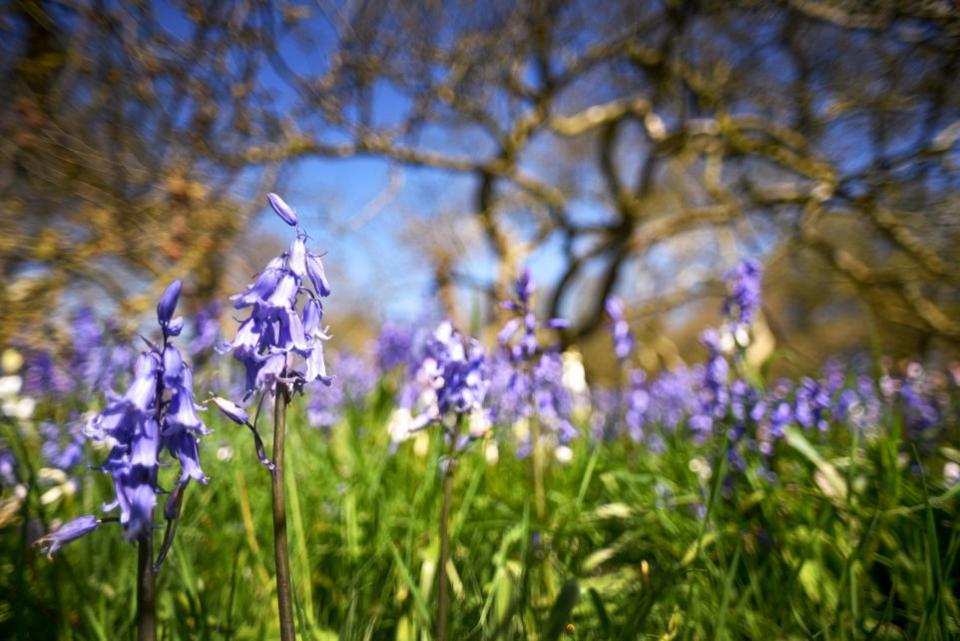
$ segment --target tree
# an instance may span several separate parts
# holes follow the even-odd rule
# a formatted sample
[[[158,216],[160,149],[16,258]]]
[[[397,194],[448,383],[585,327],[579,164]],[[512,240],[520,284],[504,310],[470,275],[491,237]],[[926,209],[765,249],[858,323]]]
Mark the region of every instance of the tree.
[[[254,82],[262,62],[255,42],[261,32],[256,9],[213,2],[177,15],[174,8],[148,3],[68,2],[29,0],[0,7],[0,75],[0,226],[0,271],[1,340],[37,330],[77,287],[94,286],[123,308],[142,310],[172,278],[190,274],[193,292],[210,293],[220,278],[225,248],[246,222],[251,211],[239,204],[237,189],[261,190],[238,166],[223,161],[227,150],[247,150],[272,133],[259,102],[266,92]],[[269,180],[273,171],[254,174]]]
[[[325,64],[300,65],[274,50],[270,59],[297,99],[283,138],[243,156],[246,161],[374,155],[404,166],[430,168],[473,177],[471,210],[501,271],[496,286],[503,287],[522,258],[545,243],[559,242],[564,264],[550,300],[550,313],[574,312],[579,322],[567,339],[583,338],[601,322],[604,296],[627,285],[643,309],[667,310],[710,292],[719,266],[740,252],[804,258],[839,276],[886,330],[895,335],[907,327],[922,344],[938,336],[958,341],[958,180],[960,14],[948,3],[768,2],[530,2],[438,3],[374,2],[349,4],[290,27],[277,41],[320,20],[334,33],[334,45],[313,51]],[[376,114],[377,95],[397,94],[390,118]]]
[[[41,290],[58,291],[64,275],[88,277],[97,264],[116,260],[150,275],[204,262],[246,219],[232,216],[235,188],[248,173],[312,158],[378,157],[395,166],[443,172],[469,178],[467,211],[433,213],[475,223],[498,270],[496,280],[478,285],[493,296],[502,291],[524,257],[551,246],[561,264],[549,298],[550,313],[575,316],[567,341],[581,340],[603,321],[602,300],[615,289],[629,295],[638,313],[666,312],[716,292],[718,271],[740,254],[755,254],[824,276],[805,284],[815,291],[836,280],[835,295],[864,303],[843,313],[868,314],[891,342],[909,334],[909,350],[958,340],[958,181],[960,14],[949,2],[870,3],[842,0],[773,2],[544,0],[440,3],[383,0],[352,3],[208,3],[177,11],[161,3],[112,6],[33,2],[5,9],[15,25],[5,58],[5,139],[4,226],[18,229],[0,254],[8,280],[3,299],[24,298],[20,283],[37,260],[51,270]],[[439,288],[478,284],[458,261],[462,251],[431,246]],[[64,240],[65,218],[84,230]],[[790,335],[789,317],[778,324],[782,338]]]

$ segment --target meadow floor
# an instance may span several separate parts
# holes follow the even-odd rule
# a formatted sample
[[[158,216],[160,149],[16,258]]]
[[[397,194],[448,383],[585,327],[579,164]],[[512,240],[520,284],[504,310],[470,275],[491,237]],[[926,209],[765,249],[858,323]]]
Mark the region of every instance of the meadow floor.
[[[743,474],[730,474],[720,441],[696,445],[684,433],[667,434],[664,451],[656,454],[625,439],[601,443],[585,435],[573,443],[574,456],[567,464],[551,459],[546,475],[546,507],[538,516],[531,487],[530,460],[515,458],[508,441],[500,443],[496,462],[489,443],[476,442],[456,465],[451,526],[451,639],[912,639],[956,639],[960,633],[957,568],[960,533],[957,485],[945,487],[939,471],[912,465],[920,454],[900,437],[896,417],[890,417],[877,435],[858,435],[841,428],[827,433],[794,431],[778,445],[772,460],[773,481],[752,465]],[[389,394],[374,394],[370,409],[350,413],[330,432],[309,428],[301,418],[303,399],[295,400],[289,425],[287,470],[291,555],[299,633],[301,639],[431,639],[436,609],[441,440],[438,433],[392,447],[385,426],[391,407]],[[175,545],[160,574],[158,611],[161,639],[277,639],[269,474],[256,460],[248,431],[209,415],[214,434],[203,441],[202,456],[209,486],[190,485]],[[97,511],[112,495],[105,475],[86,474],[76,495],[43,504],[49,481],[39,480],[0,532],[0,635],[4,639],[128,639],[134,636],[136,551],[116,530],[104,529],[67,546],[50,561],[28,545],[55,521]],[[958,453],[943,447],[928,458],[939,462]],[[35,452],[30,436],[20,434],[18,447]]]

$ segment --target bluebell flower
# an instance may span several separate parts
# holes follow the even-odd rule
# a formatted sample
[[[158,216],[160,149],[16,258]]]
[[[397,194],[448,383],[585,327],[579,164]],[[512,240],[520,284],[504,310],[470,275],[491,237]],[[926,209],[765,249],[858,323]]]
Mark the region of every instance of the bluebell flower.
[[[269,203],[280,218],[290,226],[298,226],[298,220],[295,213],[280,196],[274,193],[269,193],[267,196]]]
[[[69,423],[64,430],[55,423],[47,421],[40,424],[38,430],[43,440],[41,447],[41,453],[48,466],[69,472],[83,461],[83,444],[86,439],[82,429],[82,424],[76,421]],[[66,440],[62,437],[66,434]]]
[[[515,425],[522,419],[537,420],[552,439],[554,447],[567,444],[577,433],[570,420],[575,400],[563,382],[563,360],[555,347],[543,347],[538,336],[538,330],[561,328],[567,324],[561,319],[552,319],[542,324],[533,310],[533,297],[537,288],[528,270],[524,270],[515,283],[512,298],[502,303],[503,308],[513,313],[496,336],[500,349],[487,369],[491,384],[490,417],[492,422],[503,425]],[[522,457],[529,453],[532,436],[527,432],[518,443],[517,454]]]
[[[71,520],[54,531],[39,539],[37,543],[44,554],[51,556],[64,545],[77,539],[95,530],[103,522],[95,516],[91,515],[84,515]]]
[[[742,261],[726,275],[729,289],[729,296],[724,300],[723,314],[737,326],[747,326],[751,324],[762,303],[762,270],[759,261],[748,259]]]
[[[52,353],[46,350],[29,350],[24,350],[25,362],[22,373],[23,383],[23,392],[26,396],[37,397],[51,397],[55,399],[61,399],[67,397],[75,391],[76,387],[75,381],[61,364],[54,357]]]
[[[220,340],[221,329],[220,324],[220,318],[222,307],[220,300],[215,300],[198,311],[193,318],[193,335],[188,345],[188,353],[194,356],[205,354],[217,346]]]
[[[162,490],[158,483],[159,458],[164,450],[180,463],[180,475],[177,491],[181,492],[190,480],[206,483],[199,461],[197,439],[207,433],[196,412],[192,386],[192,373],[178,349],[168,341],[182,329],[182,320],[173,318],[181,288],[180,282],[176,281],[166,289],[157,308],[157,315],[163,337],[161,345],[148,344],[149,349],[138,356],[130,385],[124,394],[110,399],[102,413],[92,419],[89,428],[98,439],[110,438],[114,444],[101,469],[111,475],[115,492],[115,500],[104,506],[105,511],[120,508],[119,522],[128,541],[152,534],[157,495]],[[92,530],[98,522],[92,517],[81,517],[48,536],[52,552],[64,543]]]
[[[416,372],[414,385],[410,397],[411,421],[403,427],[403,434],[394,434],[394,440],[402,440],[411,434],[433,424],[442,424],[449,428],[461,418],[478,413],[483,407],[489,385],[485,351],[478,341],[461,333],[448,321],[444,321],[436,329],[425,345],[423,358]]]
[[[376,386],[379,374],[364,357],[354,354],[341,354],[333,362],[338,375],[331,385],[325,385],[314,383],[308,386],[309,397],[307,405],[307,419],[311,426],[324,428],[333,426],[341,416],[344,409],[348,406],[359,407]]]
[[[2,440],[0,440],[0,487],[11,487],[17,484],[18,480],[17,469],[17,461],[15,456]]]
[[[403,327],[387,321],[382,327],[375,343],[376,361],[381,372],[386,373],[400,366],[408,366],[414,359],[414,331],[408,327]]]
[[[306,236],[299,226],[296,217],[287,205],[274,194],[270,194],[270,204],[281,218],[296,229],[296,235],[287,251],[270,261],[244,292],[231,297],[236,309],[250,309],[250,316],[242,322],[232,342],[223,347],[222,351],[229,352],[244,365],[246,373],[245,400],[258,391],[273,391],[277,384],[289,385],[296,391],[316,379],[328,385],[332,379],[327,375],[324,357],[323,343],[330,338],[327,329],[322,326],[323,314],[321,299],[331,293],[319,256],[307,250],[305,244]],[[301,297],[307,298],[301,314],[298,310]]]
[[[611,329],[615,354],[618,360],[622,362],[628,359],[633,350],[634,341],[633,336],[628,323],[625,318],[625,307],[623,301],[618,297],[610,296],[605,303],[605,308],[611,320]]]

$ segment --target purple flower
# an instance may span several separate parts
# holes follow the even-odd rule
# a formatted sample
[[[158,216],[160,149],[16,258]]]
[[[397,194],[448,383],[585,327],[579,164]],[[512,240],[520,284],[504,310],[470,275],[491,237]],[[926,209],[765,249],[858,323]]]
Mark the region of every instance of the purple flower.
[[[307,408],[308,422],[315,427],[331,427],[340,417],[346,406],[359,406],[377,385],[378,374],[366,359],[354,354],[343,354],[336,358],[335,363],[338,375],[331,385],[318,385],[314,382],[309,388],[310,395]]]
[[[152,532],[158,487],[159,457],[164,450],[180,463],[180,485],[185,485],[191,478],[205,484],[206,479],[200,466],[197,439],[208,432],[196,413],[192,385],[192,375],[179,350],[168,342],[182,324],[170,321],[176,306],[180,286],[176,281],[166,291],[157,309],[158,321],[163,331],[163,343],[159,346],[151,344],[137,359],[133,379],[125,394],[110,400],[103,412],[91,421],[91,427],[99,438],[110,437],[115,443],[102,468],[112,476],[116,499],[104,509],[120,508],[119,521],[127,538],[132,540]]]
[[[233,340],[221,351],[232,351],[234,357],[244,365],[246,372],[245,399],[257,391],[272,391],[278,383],[292,385],[295,390],[317,379],[329,385],[332,379],[327,375],[324,359],[323,342],[330,338],[326,328],[322,327],[323,309],[320,299],[330,293],[319,256],[307,251],[304,243],[306,236],[299,227],[291,210],[274,194],[270,194],[270,203],[282,218],[296,228],[296,236],[287,252],[271,260],[245,292],[230,297],[236,309],[250,309],[250,315],[240,326]],[[302,295],[307,298],[302,314],[298,311]],[[313,284],[313,291],[307,287],[305,277]]]
[[[240,425],[245,425],[250,421],[247,413],[243,408],[229,400],[219,397],[213,397],[208,401],[213,403],[224,415],[232,421]]]
[[[622,299],[612,296],[606,300],[605,307],[612,324],[611,328],[613,340],[614,350],[617,359],[622,362],[628,359],[633,350],[634,339],[628,323],[625,321],[625,308]]]
[[[376,361],[381,372],[386,373],[401,365],[408,365],[413,361],[414,332],[411,328],[403,327],[388,322],[382,326],[375,345]]]
[[[18,480],[17,473],[17,462],[16,458],[11,450],[7,448],[4,442],[0,439],[0,487],[11,487],[17,484]]]
[[[462,334],[448,321],[444,321],[436,329],[425,345],[425,352],[409,391],[409,403],[417,413],[406,432],[411,433],[434,423],[453,421],[458,417],[472,414],[482,408],[489,386],[487,375],[485,351],[479,342]]]
[[[23,393],[28,396],[42,397],[49,396],[56,398],[63,398],[71,394],[75,389],[75,382],[58,362],[54,358],[50,352],[45,350],[27,350],[25,354],[25,363],[23,371]]]
[[[745,326],[751,323],[762,302],[762,270],[759,261],[748,259],[742,261],[726,275],[729,289],[729,294],[724,303],[723,314],[737,326]]]
[[[38,430],[43,440],[41,447],[41,453],[49,466],[68,472],[78,465],[83,461],[83,444],[85,440],[85,436],[82,431],[82,425],[76,422],[72,423],[66,430],[62,430],[58,425],[50,422],[45,422],[40,425]],[[67,442],[63,444],[62,431],[67,432]]]
[[[274,193],[268,193],[267,198],[269,203],[280,218],[290,226],[297,226],[298,222],[296,214],[281,197]]]
[[[195,356],[199,354],[206,353],[217,345],[220,337],[220,316],[222,309],[222,302],[216,299],[195,314],[193,326],[194,330],[193,337],[188,346],[188,353]]]
[[[157,315],[160,326],[164,329],[165,335],[171,323],[171,317],[177,305],[182,287],[181,280],[175,280],[165,290],[157,306]]]
[[[514,313],[513,317],[507,320],[497,337],[498,342],[509,355],[512,360],[517,362],[533,360],[542,349],[537,336],[537,331],[541,326],[531,305],[535,289],[535,284],[528,270],[524,270],[516,282],[514,288],[515,299],[504,301],[501,307]],[[566,327],[567,323],[562,319],[550,319],[543,325],[548,328],[555,329]]]
[[[77,539],[95,530],[102,521],[93,515],[85,515],[76,518],[66,523],[56,530],[37,540],[36,545],[40,546],[44,554],[51,556],[64,545]]]

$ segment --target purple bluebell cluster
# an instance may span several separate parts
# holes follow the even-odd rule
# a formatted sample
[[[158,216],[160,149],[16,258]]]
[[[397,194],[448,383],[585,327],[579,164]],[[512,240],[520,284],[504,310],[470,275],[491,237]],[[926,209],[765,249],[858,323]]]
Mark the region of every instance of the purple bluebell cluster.
[[[749,343],[748,332],[761,304],[761,270],[758,263],[749,260],[741,263],[727,275],[729,293],[723,304],[725,320],[720,330],[709,329],[700,336],[708,356],[704,364],[665,371],[649,382],[640,370],[631,371],[627,386],[623,390],[595,391],[593,426],[595,434],[609,435],[609,421],[619,422],[632,439],[656,447],[659,430],[688,429],[695,441],[704,442],[714,437],[724,438],[728,445],[728,462],[733,471],[743,470],[751,456],[764,468],[787,427],[793,425],[800,429],[824,431],[831,425],[844,424],[867,433],[879,423],[881,408],[876,388],[869,377],[848,375],[835,363],[828,363],[821,378],[804,377],[796,384],[783,380],[765,390],[748,381],[740,370],[741,360],[731,363],[730,355],[735,345],[746,347]],[[918,434],[940,422],[939,407],[927,389],[919,370],[914,369],[914,377],[895,382],[891,377],[887,392],[902,399],[905,421]],[[623,308],[616,302],[607,306],[614,324],[614,348],[617,359],[622,362],[630,355],[624,353],[625,329],[615,330],[623,315]]]
[[[193,315],[193,334],[188,344],[188,351],[194,357],[208,355],[219,344],[221,335],[220,318],[223,306],[220,300],[214,300]]]
[[[46,348],[27,348],[23,350],[25,361],[22,373],[24,393],[29,396],[62,400],[72,395],[106,392],[116,383],[120,375],[129,369],[135,353],[128,346],[117,344],[111,337],[119,332],[116,327],[99,322],[89,307],[82,307],[71,317],[69,339],[57,353]]]
[[[408,367],[415,362],[416,346],[416,333],[411,327],[403,326],[390,322],[386,322],[382,326],[374,346],[377,367],[385,374],[401,367]]]
[[[250,309],[250,316],[242,322],[232,342],[224,346],[222,351],[229,352],[244,366],[246,374],[244,399],[259,391],[273,391],[277,384],[289,385],[294,390],[302,389],[303,385],[316,380],[329,384],[331,380],[326,371],[323,343],[330,338],[327,328],[322,327],[323,311],[321,299],[331,294],[320,256],[306,249],[306,235],[300,227],[294,212],[279,196],[269,193],[268,200],[277,215],[296,230],[295,238],[286,252],[270,261],[245,292],[230,297],[236,309]],[[302,296],[306,299],[302,313],[297,310]]]
[[[41,447],[41,454],[47,466],[69,472],[84,461],[84,453],[83,446],[86,440],[82,422],[78,420],[72,420],[67,424],[65,429],[51,421],[45,421],[40,424],[38,430],[43,440]]]
[[[605,308],[610,318],[614,353],[618,361],[622,363],[628,360],[634,349],[634,340],[633,335],[625,317],[625,306],[622,299],[612,295],[605,301]]]
[[[311,426],[325,428],[333,426],[342,416],[345,409],[349,407],[360,407],[376,386],[381,374],[378,370],[371,366],[368,360],[357,354],[346,353],[334,356],[332,363],[338,374],[330,386],[316,382],[308,386],[307,419]]]
[[[92,419],[88,428],[99,439],[110,439],[114,445],[101,469],[112,476],[116,499],[103,508],[108,511],[119,508],[119,520],[128,541],[151,535],[157,496],[161,491],[158,481],[159,458],[164,450],[179,462],[180,472],[177,488],[170,497],[180,497],[189,480],[207,483],[201,468],[198,451],[198,438],[208,433],[197,413],[192,386],[192,371],[171,341],[183,328],[183,318],[173,316],[179,298],[181,283],[175,280],[165,291],[157,308],[158,321],[162,331],[162,343],[158,345],[148,342],[148,349],[137,358],[133,379],[125,395],[109,397],[106,409]],[[42,540],[48,551],[53,552],[61,545],[95,529],[102,520],[88,514],[68,523]],[[165,514],[168,519],[174,517],[168,504]],[[64,455],[51,449],[51,454]]]
[[[753,321],[762,304],[762,269],[760,263],[753,259],[747,259],[742,261],[726,275],[729,291],[728,295],[724,302],[723,313],[735,329],[749,326]]]
[[[522,420],[537,420],[553,438],[554,446],[565,445],[578,434],[571,421],[574,399],[569,389],[564,384],[564,369],[562,356],[555,347],[542,347],[537,332],[542,329],[560,329],[568,325],[564,319],[552,319],[543,324],[537,319],[532,303],[536,287],[528,271],[524,271],[516,282],[512,298],[501,305],[512,314],[497,335],[499,350],[489,364],[491,387],[489,414],[492,422],[506,426],[515,425]],[[518,455],[525,456],[530,452],[531,441],[529,433],[521,435],[517,447]]]
[[[425,343],[423,356],[412,380],[408,381],[401,395],[400,404],[411,418],[392,428],[394,441],[402,441],[414,433],[432,424],[441,424],[450,429],[463,417],[477,414],[482,410],[489,387],[488,372],[486,368],[486,353],[479,341],[462,333],[449,321],[443,321]]]

